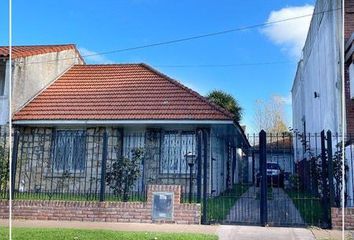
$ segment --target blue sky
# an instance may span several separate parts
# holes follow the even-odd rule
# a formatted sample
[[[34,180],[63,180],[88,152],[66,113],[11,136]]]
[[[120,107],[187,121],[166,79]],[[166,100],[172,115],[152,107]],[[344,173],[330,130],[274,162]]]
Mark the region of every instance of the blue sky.
[[[82,1],[62,0],[54,1],[36,0],[32,1],[20,0],[13,0],[13,45],[75,43],[84,53],[101,52],[130,47],[179,38],[261,23],[284,16],[290,16],[285,10],[314,4],[314,0],[261,0],[247,1],[225,0],[216,1],[190,0],[169,1],[165,0],[122,0]],[[212,89],[222,89],[234,95],[244,109],[243,123],[252,131],[252,118],[256,99],[269,99],[273,95],[278,95],[286,99],[288,121],[291,122],[290,107],[288,100],[298,58],[296,51],[299,37],[293,32],[300,32],[286,26],[282,29],[270,29],[270,33],[261,28],[163,46],[113,54],[87,59],[91,63],[101,62],[105,63],[146,62],[204,95]],[[284,64],[204,68],[206,67],[171,68],[162,65],[237,64],[242,63],[277,62],[280,61],[290,61]],[[0,44],[7,44],[6,38],[1,38]],[[0,26],[1,33],[6,30],[6,26]],[[1,22],[5,16],[1,7]],[[284,10],[281,14],[275,15],[279,10]],[[273,18],[269,15],[273,12]]]

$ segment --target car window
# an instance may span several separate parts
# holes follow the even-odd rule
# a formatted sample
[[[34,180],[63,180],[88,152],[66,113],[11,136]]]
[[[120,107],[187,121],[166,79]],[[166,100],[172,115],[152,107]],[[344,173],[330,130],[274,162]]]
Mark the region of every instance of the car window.
[[[267,163],[267,169],[279,170],[280,168],[278,164],[274,163]]]

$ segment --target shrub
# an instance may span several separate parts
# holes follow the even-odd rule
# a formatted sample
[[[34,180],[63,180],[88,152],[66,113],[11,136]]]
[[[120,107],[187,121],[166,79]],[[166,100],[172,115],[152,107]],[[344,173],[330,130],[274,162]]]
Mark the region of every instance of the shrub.
[[[8,151],[2,146],[0,146],[0,191],[4,191],[7,189],[7,185],[9,176],[9,164]]]
[[[114,194],[118,195],[123,196],[123,201],[128,201],[128,194],[131,189],[134,185],[137,179],[141,176],[141,172],[140,167],[143,156],[143,150],[140,148],[136,148],[132,150],[132,158],[130,159],[126,157],[121,157],[113,160],[109,169],[106,174],[106,181],[110,188],[113,190]]]

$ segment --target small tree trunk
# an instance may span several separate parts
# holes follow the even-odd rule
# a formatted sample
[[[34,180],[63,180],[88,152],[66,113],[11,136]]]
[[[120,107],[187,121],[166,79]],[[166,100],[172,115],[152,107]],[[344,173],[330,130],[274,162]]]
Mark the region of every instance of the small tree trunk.
[[[126,181],[124,185],[123,196],[123,200],[124,202],[128,202],[129,198],[128,193],[128,185]]]

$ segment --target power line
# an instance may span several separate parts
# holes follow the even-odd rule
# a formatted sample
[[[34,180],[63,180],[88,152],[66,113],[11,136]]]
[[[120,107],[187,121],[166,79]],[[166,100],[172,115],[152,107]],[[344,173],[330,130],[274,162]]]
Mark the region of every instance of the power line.
[[[330,12],[336,11],[342,8],[332,9],[318,12],[310,14],[302,15],[294,17],[282,19],[280,20],[267,22],[241,27],[226,30],[193,36],[160,42],[143,45],[138,46],[119,49],[108,51],[96,53],[92,54],[82,55],[83,58],[103,55],[136,50],[172,44],[188,41],[204,38],[227,34],[256,28],[263,27],[284,22],[291,21],[303,18]],[[55,60],[45,61],[27,63],[25,64],[30,64],[55,62],[64,60],[76,59],[80,57],[71,57],[69,58],[64,58]]]

